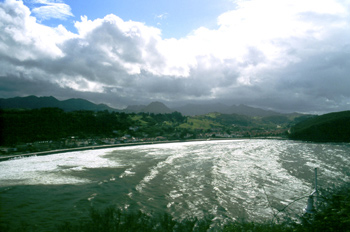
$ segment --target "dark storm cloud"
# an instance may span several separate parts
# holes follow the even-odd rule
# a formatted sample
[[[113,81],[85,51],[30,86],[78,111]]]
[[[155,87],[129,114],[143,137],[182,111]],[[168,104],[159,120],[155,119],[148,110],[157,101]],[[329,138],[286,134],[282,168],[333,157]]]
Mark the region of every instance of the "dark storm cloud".
[[[138,22],[125,21],[114,15],[108,15],[101,19],[90,20],[86,17],[81,17],[81,21],[76,22],[77,34],[68,31],[62,26],[52,28],[38,23],[29,10],[21,1],[8,0],[0,3],[0,97],[7,97],[31,95],[53,95],[61,99],[75,97],[85,98],[97,103],[104,102],[121,109],[129,104],[146,104],[152,101],[159,100],[169,104],[184,104],[189,101],[194,102],[222,102],[226,104],[245,104],[283,111],[322,112],[350,109],[350,93],[347,88],[350,84],[350,42],[349,8],[347,4],[333,0],[321,2],[311,0],[307,4],[301,1],[254,0],[238,2],[235,10],[225,13],[218,18],[218,29],[199,28],[186,37],[179,39],[162,39],[160,30]],[[274,10],[266,6],[274,4],[279,10]]]
[[[7,76],[1,76],[0,97],[1,98],[21,96],[25,96],[32,95],[36,93],[40,96],[51,96],[52,93],[59,94],[63,91],[55,85],[51,83],[40,80],[31,79],[27,78],[22,75],[20,76],[9,75]]]

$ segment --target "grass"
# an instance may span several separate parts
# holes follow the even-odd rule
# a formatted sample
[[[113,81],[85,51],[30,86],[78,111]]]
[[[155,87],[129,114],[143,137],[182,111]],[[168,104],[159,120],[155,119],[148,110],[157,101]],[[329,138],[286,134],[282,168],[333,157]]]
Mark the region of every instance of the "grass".
[[[131,119],[135,122],[137,122],[143,126],[148,125],[148,122],[147,122],[141,119],[143,118],[142,115],[134,115],[130,117],[132,118]]]
[[[221,127],[224,126],[220,124],[204,118],[188,118],[187,122],[180,125],[179,127],[185,129],[189,129],[193,130],[200,129],[205,130],[217,127]]]

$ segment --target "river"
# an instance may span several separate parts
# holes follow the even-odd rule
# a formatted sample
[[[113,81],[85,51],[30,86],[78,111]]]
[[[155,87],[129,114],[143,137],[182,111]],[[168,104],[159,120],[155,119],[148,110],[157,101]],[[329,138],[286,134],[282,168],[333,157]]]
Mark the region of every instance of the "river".
[[[318,169],[318,185],[323,188],[344,184],[350,180],[350,144],[333,144],[309,143],[285,140],[224,140],[218,141],[190,142],[147,145],[82,151],[21,158],[0,162],[0,219],[12,224],[25,223],[49,230],[55,225],[85,217],[91,205],[99,210],[109,206],[146,212],[167,212],[175,218],[180,219],[190,216],[202,217],[209,214],[215,216],[214,221],[219,222],[238,219],[255,220],[271,219],[275,213],[289,205],[281,214],[296,215],[301,214],[307,199],[298,199],[311,193],[314,187],[314,168]]]

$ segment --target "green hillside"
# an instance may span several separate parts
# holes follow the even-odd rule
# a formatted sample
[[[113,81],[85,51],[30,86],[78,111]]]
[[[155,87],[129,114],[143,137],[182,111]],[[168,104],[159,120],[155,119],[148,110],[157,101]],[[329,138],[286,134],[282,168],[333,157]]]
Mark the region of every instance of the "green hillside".
[[[268,116],[269,117],[252,117],[243,115],[233,114],[209,113],[210,114],[188,117],[186,121],[179,125],[180,128],[187,129],[192,131],[196,131],[200,133],[207,132],[212,132],[221,131],[225,133],[233,135],[246,137],[263,136],[283,136],[287,129],[294,125],[301,120],[304,120],[299,118],[307,117],[304,115]]]
[[[313,117],[299,123],[292,127],[290,133],[289,137],[292,139],[311,141],[324,142],[350,142],[350,111],[339,112],[331,113]]]

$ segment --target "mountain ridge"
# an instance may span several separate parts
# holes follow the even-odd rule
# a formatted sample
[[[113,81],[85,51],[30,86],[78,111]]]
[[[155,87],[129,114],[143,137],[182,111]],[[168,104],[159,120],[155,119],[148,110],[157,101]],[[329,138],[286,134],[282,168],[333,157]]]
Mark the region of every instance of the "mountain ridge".
[[[66,111],[87,110],[98,111],[102,111],[106,110],[111,111],[119,111],[104,104],[96,104],[84,99],[77,98],[73,98],[61,101],[52,96],[46,97],[39,97],[31,95],[26,97],[18,97],[5,99],[1,98],[0,101],[0,109],[36,109],[49,107],[56,108],[60,108]]]
[[[0,109],[12,109],[16,108],[29,109],[35,109],[47,107],[54,107],[63,109],[65,111],[87,110],[98,111],[102,111],[106,110],[111,111],[115,111],[129,113],[138,113],[143,112],[147,113],[162,114],[171,113],[176,111],[181,113],[183,115],[188,116],[203,115],[215,112],[225,114],[235,114],[253,117],[265,117],[274,116],[291,115],[249,106],[241,104],[242,105],[235,105],[229,106],[221,103],[199,104],[188,104],[183,106],[171,108],[167,107],[164,103],[158,101],[152,102],[147,105],[131,105],[123,109],[116,109],[103,104],[96,104],[84,99],[77,98],[73,98],[61,101],[52,96],[44,97],[39,97],[31,95],[26,97],[17,97],[5,99],[0,97]]]
[[[242,104],[229,106],[224,104],[218,103],[216,104],[207,104],[203,105],[197,104],[188,104],[184,106],[175,108],[173,109],[183,114],[188,116],[203,115],[210,113],[215,112],[226,114],[235,114],[249,116],[253,117],[256,116],[262,117],[273,116],[277,116],[286,115],[281,113],[269,110],[262,109],[249,106]]]
[[[143,112],[149,113],[162,114],[171,113],[175,111],[169,108],[164,104],[160,102],[156,101],[157,102],[152,102],[144,108],[143,107]]]

